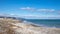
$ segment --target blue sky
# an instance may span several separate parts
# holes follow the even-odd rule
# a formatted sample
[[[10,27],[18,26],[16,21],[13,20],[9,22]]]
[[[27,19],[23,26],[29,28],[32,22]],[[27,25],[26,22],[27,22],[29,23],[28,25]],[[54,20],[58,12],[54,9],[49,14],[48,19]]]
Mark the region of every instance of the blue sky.
[[[0,0],[0,14],[4,14],[2,15],[8,14],[16,16],[14,15],[16,15],[20,17],[27,18],[31,18],[36,19],[34,18],[43,19],[48,19],[46,18],[51,19],[51,18],[56,19],[60,19],[60,0]]]

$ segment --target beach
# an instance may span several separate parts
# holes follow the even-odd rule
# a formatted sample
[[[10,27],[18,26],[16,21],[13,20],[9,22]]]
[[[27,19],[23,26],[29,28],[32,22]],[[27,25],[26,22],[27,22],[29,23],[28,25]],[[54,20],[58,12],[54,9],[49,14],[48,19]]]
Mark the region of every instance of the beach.
[[[32,24],[28,24],[23,22],[23,21],[15,19],[7,18],[0,18],[0,34],[60,34],[60,28],[55,28],[49,27],[51,28],[47,27],[37,26],[38,25]]]

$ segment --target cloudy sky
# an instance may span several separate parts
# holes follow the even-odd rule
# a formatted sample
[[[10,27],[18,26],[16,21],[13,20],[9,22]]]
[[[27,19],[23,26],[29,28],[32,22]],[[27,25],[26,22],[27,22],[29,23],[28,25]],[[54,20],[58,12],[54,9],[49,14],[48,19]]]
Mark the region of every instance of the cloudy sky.
[[[6,15],[7,14],[13,15],[16,16],[14,15],[24,18],[32,19],[30,18],[35,19],[60,19],[60,0],[0,0],[0,14]]]

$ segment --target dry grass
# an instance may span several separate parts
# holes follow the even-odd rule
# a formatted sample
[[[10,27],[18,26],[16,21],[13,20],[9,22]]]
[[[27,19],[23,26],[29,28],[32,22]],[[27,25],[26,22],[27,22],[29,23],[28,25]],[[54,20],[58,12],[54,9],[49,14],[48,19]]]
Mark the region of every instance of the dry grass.
[[[14,34],[14,32],[11,28],[13,25],[9,23],[16,23],[21,22],[19,20],[9,19],[4,18],[0,18],[0,34]]]

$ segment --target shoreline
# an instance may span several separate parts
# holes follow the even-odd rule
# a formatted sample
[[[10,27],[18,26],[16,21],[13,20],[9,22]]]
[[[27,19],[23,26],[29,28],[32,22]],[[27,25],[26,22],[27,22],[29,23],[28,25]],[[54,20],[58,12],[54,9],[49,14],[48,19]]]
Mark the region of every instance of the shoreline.
[[[41,24],[36,24],[32,22],[24,21],[23,22],[27,24],[31,24],[42,27],[53,28],[60,28],[60,27],[52,26],[45,25]]]
[[[51,28],[43,27],[32,24],[28,24],[28,22],[25,23],[20,21],[20,20],[13,19],[9,19],[5,18],[6,19],[3,18],[1,19],[0,20],[0,33],[5,34],[5,33],[10,34],[8,33],[13,34],[60,34],[60,28]]]

